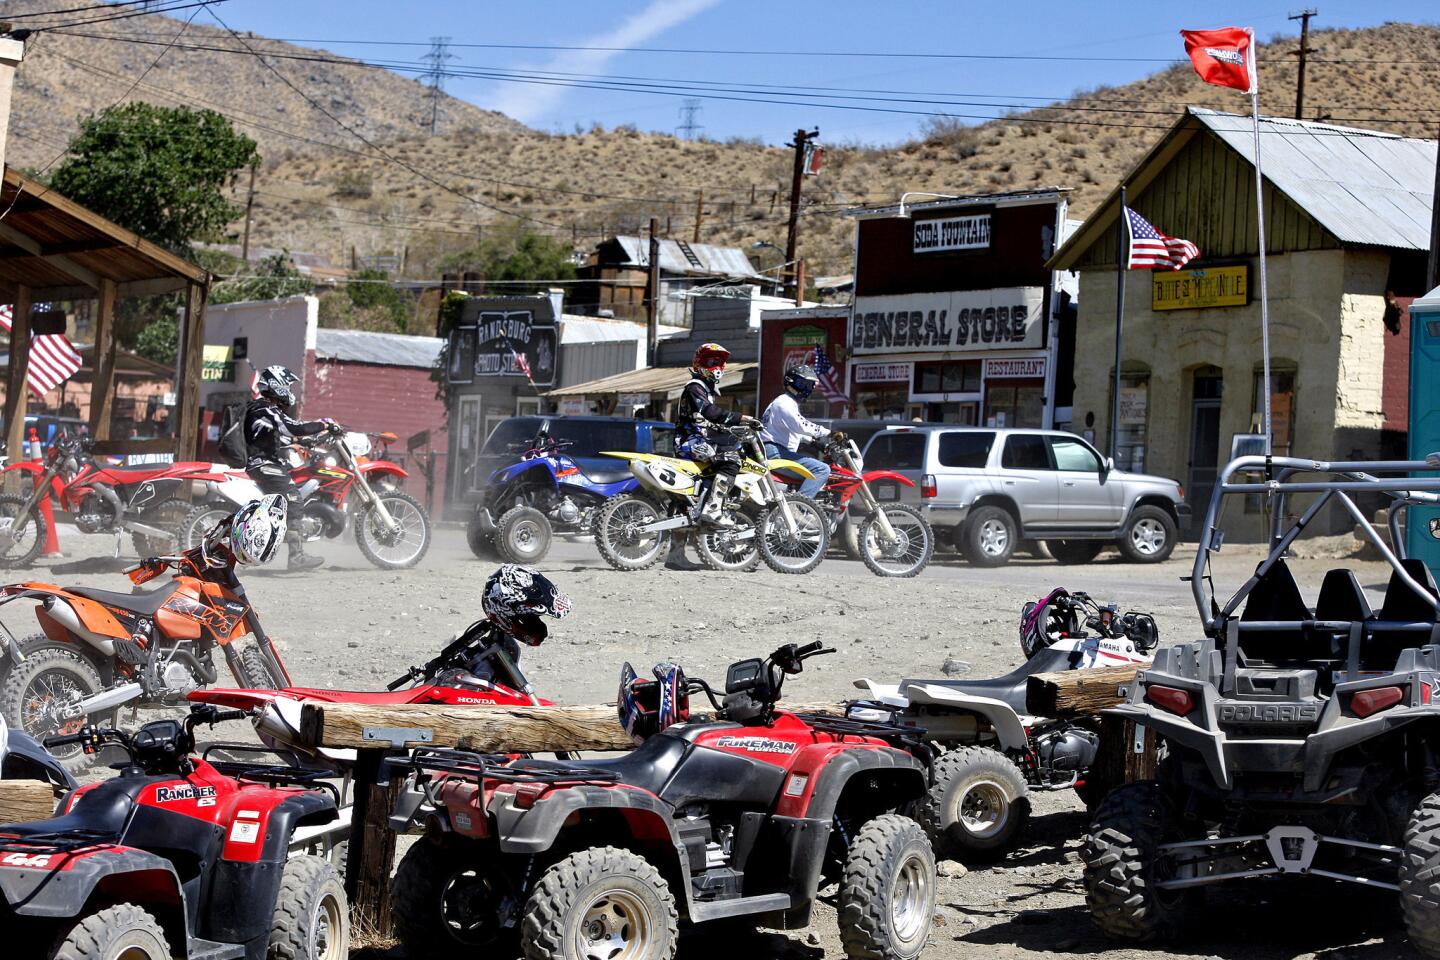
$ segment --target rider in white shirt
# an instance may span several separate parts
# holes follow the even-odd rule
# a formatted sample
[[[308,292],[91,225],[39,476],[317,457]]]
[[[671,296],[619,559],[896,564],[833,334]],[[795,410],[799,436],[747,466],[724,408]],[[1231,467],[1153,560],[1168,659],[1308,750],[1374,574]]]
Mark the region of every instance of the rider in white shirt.
[[[831,471],[828,465],[817,459],[799,456],[798,449],[801,442],[807,439],[817,440],[829,437],[843,441],[844,434],[831,431],[808,420],[800,413],[799,402],[809,397],[818,382],[818,377],[811,366],[801,364],[787,370],[784,379],[785,392],[776,397],[767,407],[762,417],[764,428],[761,435],[768,457],[773,459],[782,457],[794,460],[807,468],[815,477],[803,481],[799,489],[801,495],[813,498],[824,488]]]

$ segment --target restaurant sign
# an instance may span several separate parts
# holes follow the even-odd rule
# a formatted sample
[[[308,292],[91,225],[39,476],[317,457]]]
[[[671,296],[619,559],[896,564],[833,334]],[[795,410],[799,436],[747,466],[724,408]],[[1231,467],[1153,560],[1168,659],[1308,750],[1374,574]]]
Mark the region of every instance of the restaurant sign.
[[[850,348],[854,354],[935,353],[969,353],[1008,349],[1043,347],[1043,287],[1020,287],[986,290],[857,297],[851,319]]]
[[[1173,271],[1157,271],[1152,274],[1152,309],[1156,311],[1213,307],[1243,306],[1249,303],[1248,264]]]

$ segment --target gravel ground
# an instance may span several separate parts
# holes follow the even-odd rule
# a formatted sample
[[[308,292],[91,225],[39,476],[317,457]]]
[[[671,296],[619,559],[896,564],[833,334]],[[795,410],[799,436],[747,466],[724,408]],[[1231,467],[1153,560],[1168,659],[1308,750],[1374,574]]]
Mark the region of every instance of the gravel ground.
[[[588,543],[559,543],[540,568],[573,596],[574,611],[538,650],[527,651],[523,666],[542,694],[567,703],[611,702],[621,662],[630,659],[643,674],[654,660],[678,660],[690,674],[720,681],[730,660],[766,653],[781,643],[824,639],[838,654],[815,661],[786,687],[790,697],[810,700],[851,696],[853,679],[938,676],[947,657],[970,664],[973,677],[998,676],[1019,664],[1015,626],[1021,605],[1058,584],[1155,615],[1163,642],[1196,635],[1196,614],[1187,583],[1194,547],[1182,547],[1171,561],[1153,567],[1122,564],[1110,554],[1079,568],[1026,557],[1000,569],[976,569],[946,553],[914,580],[879,580],[855,562],[830,559],[808,577],[783,577],[764,570],[751,574],[617,573],[606,566]],[[1243,958],[1322,957],[1333,960],[1418,956],[1406,943],[1393,895],[1325,881],[1254,883],[1211,892],[1183,941],[1150,947],[1116,947],[1095,931],[1084,908],[1078,839],[1087,825],[1081,804],[1068,792],[1039,794],[1027,842],[1000,865],[967,871],[957,863],[942,864],[937,914],[927,960],[969,957],[1033,958],[1055,953],[1125,959],[1153,956]],[[429,658],[453,633],[479,616],[478,588],[494,566],[472,558],[459,531],[443,528],[419,569],[400,572],[377,571],[347,542],[320,545],[328,566],[312,574],[287,574],[279,567],[254,571],[245,579],[251,596],[298,684],[377,689],[409,665]],[[123,590],[110,540],[81,536],[67,526],[60,533],[69,557],[47,561],[23,578]],[[811,931],[758,934],[742,948],[759,957],[842,958],[832,910],[821,907]],[[1261,556],[1257,548],[1231,545],[1216,559],[1215,580],[1233,591]],[[683,940],[680,958],[732,957],[740,943],[700,932]],[[1311,599],[1324,571],[1348,562],[1316,557],[1292,561],[1298,580]],[[1389,568],[1374,562],[1349,562],[1377,605]],[[3,618],[16,632],[33,633],[33,619],[11,606]]]

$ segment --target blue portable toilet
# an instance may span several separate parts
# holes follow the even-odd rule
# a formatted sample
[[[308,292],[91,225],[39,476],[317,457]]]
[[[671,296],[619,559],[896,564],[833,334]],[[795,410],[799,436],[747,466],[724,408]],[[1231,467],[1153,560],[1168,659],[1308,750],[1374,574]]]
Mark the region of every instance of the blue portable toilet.
[[[1440,452],[1440,286],[1410,304],[1410,346],[1408,439],[1410,459],[1420,460],[1432,453]],[[1406,548],[1409,556],[1422,559],[1431,572],[1440,580],[1440,542],[1429,534],[1429,520],[1440,515],[1440,507],[1412,506],[1406,512]]]

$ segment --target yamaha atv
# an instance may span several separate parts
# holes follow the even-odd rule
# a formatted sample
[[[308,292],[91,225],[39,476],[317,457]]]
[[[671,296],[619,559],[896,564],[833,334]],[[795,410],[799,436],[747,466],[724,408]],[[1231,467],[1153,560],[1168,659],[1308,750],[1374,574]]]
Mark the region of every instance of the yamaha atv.
[[[116,778],[72,790],[53,819],[0,826],[0,922],[13,956],[71,960],[265,960],[266,956],[299,960],[343,960],[348,956],[349,910],[340,878],[325,859],[291,853],[308,827],[333,821],[337,809],[332,795],[316,789],[308,777],[286,768],[215,764],[192,756],[195,724],[245,716],[199,706],[183,721],[158,719],[133,734],[91,727],[49,742],[79,744],[89,750],[116,743],[129,757]]]
[[[1153,730],[1161,746],[1156,779],[1117,787],[1096,812],[1083,850],[1088,905],[1100,929],[1119,939],[1144,939],[1178,930],[1193,896],[1209,885],[1284,877],[1322,878],[1398,893],[1410,941],[1425,955],[1440,958],[1440,600],[1429,569],[1404,555],[1400,520],[1411,505],[1440,503],[1439,457],[1425,461],[1328,462],[1255,456],[1237,459],[1223,468],[1206,517],[1191,581],[1204,638],[1170,646],[1136,677],[1127,703],[1109,712]],[[1287,567],[1287,548],[1327,505],[1344,508],[1393,569],[1377,610],[1349,568],[1329,570],[1311,602]],[[1272,525],[1268,552],[1251,577],[1227,600],[1216,594],[1206,563],[1224,540],[1217,524],[1226,497],[1264,497]],[[1380,494],[1390,500],[1391,549],[1356,504],[1357,495]]]
[[[409,773],[393,822],[398,828],[423,821],[427,837],[409,849],[394,880],[396,929],[410,956],[458,955],[518,942],[527,960],[583,960],[594,957],[667,960],[675,955],[678,925],[733,919],[786,930],[807,926],[820,888],[834,885],[842,939],[849,957],[910,960],[920,955],[929,935],[935,895],[935,865],[928,841],[917,823],[892,811],[923,794],[926,772],[905,745],[910,733],[887,725],[787,713],[775,709],[785,677],[799,672],[805,659],[826,651],[817,643],[731,665],[723,703],[703,680],[686,679],[674,668],[655,681],[638,681],[627,665],[621,692],[622,718],[641,745],[618,759],[579,761],[516,760],[452,750],[420,750],[398,764]],[[688,697],[703,692],[716,710],[713,718],[689,716]]]
[[[1030,658],[1013,672],[994,679],[907,679],[893,686],[862,678],[854,683],[870,697],[850,704],[848,716],[923,729],[925,741],[946,751],[934,759],[932,784],[915,811],[940,856],[979,863],[1001,859],[1019,842],[1030,813],[1029,790],[1074,790],[1092,810],[1112,785],[1099,779],[1101,736],[1097,718],[1057,718],[1033,715],[1027,703],[1028,680],[1036,674],[1148,665],[1159,636],[1152,616],[1142,613],[1119,613],[1115,606],[1098,604],[1086,594],[1057,589],[1038,602],[1026,603],[1020,622],[1021,649]]]
[[[538,563],[548,552],[555,533],[572,538],[590,534],[596,510],[612,497],[635,489],[639,484],[625,468],[601,469],[583,467],[573,458],[561,452],[573,442],[554,439],[543,429],[534,439],[510,445],[519,460],[494,471],[488,479],[483,496],[467,527],[467,539],[472,552],[481,559],[499,559],[524,564]]]

